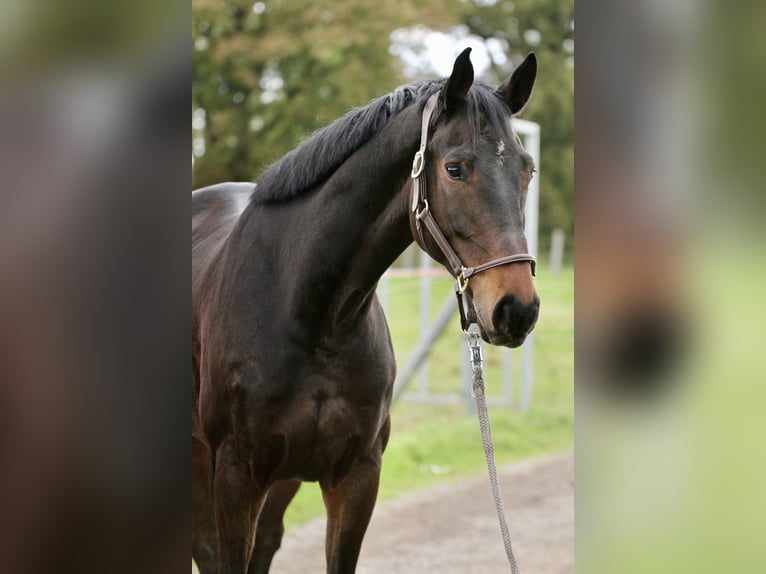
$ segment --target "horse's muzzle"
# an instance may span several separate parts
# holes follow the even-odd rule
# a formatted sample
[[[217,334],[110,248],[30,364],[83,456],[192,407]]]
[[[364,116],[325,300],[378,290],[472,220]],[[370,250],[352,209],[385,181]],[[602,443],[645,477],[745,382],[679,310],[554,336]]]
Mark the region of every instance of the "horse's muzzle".
[[[531,302],[525,304],[512,295],[506,295],[497,303],[492,314],[492,323],[493,331],[487,334],[487,339],[490,343],[514,348],[520,346],[534,327],[538,318],[540,306],[540,299],[536,294]]]

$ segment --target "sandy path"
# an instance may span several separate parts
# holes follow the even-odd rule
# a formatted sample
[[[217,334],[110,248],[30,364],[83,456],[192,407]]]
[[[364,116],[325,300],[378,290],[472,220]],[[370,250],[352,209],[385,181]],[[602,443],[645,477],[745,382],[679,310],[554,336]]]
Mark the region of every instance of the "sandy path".
[[[377,506],[367,534],[357,570],[358,574],[468,574],[509,572],[486,475],[478,477],[409,494],[404,497]],[[570,574],[574,572],[574,463],[572,451],[511,465],[501,469],[500,476],[516,556],[523,574]],[[311,574],[324,572],[324,521],[323,517],[288,531],[272,566],[271,574]]]

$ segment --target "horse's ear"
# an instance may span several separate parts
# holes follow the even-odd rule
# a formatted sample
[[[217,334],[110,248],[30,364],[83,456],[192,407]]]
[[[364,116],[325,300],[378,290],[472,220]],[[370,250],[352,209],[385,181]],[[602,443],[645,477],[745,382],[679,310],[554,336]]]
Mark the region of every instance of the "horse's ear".
[[[471,47],[462,51],[455,61],[452,72],[446,83],[444,88],[445,104],[448,110],[464,102],[474,79],[474,70],[470,58]]]
[[[534,85],[537,73],[537,60],[535,54],[531,51],[524,60],[502,84],[496,89],[500,96],[507,102],[513,115],[521,111],[529,99]]]

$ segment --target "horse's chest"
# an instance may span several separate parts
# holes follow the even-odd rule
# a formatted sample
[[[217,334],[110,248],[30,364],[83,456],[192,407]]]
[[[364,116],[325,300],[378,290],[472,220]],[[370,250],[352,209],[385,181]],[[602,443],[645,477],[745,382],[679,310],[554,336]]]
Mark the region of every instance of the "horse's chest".
[[[363,402],[373,402],[386,395],[387,388],[392,384],[395,374],[395,365],[393,357],[385,347],[372,348],[350,349],[338,352],[319,349],[295,372],[297,386],[302,386],[313,392],[319,390],[329,396],[341,397]],[[289,372],[291,368],[287,367],[285,372]]]
[[[261,429],[266,434],[274,434],[285,437],[287,455],[280,476],[285,477],[297,477],[307,480],[316,480],[337,474],[346,463],[374,448],[387,421],[393,372],[392,367],[382,360],[365,363],[354,361],[347,355],[343,357],[336,356],[314,357],[302,367],[286,366],[267,394],[272,398],[263,403],[262,422],[268,421],[268,429]]]

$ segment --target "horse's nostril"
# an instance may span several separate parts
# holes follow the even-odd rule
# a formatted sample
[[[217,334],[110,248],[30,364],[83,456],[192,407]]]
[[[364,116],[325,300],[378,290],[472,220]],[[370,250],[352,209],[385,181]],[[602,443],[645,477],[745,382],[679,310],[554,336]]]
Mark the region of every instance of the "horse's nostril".
[[[492,317],[493,324],[496,330],[502,330],[502,326],[506,324],[510,315],[510,311],[515,302],[515,296],[504,296],[496,305]]]
[[[499,333],[515,336],[525,336],[533,326],[536,321],[538,315],[540,303],[539,297],[535,296],[531,303],[527,304],[522,303],[514,295],[506,295],[496,304],[493,314],[492,320],[495,330]]]

